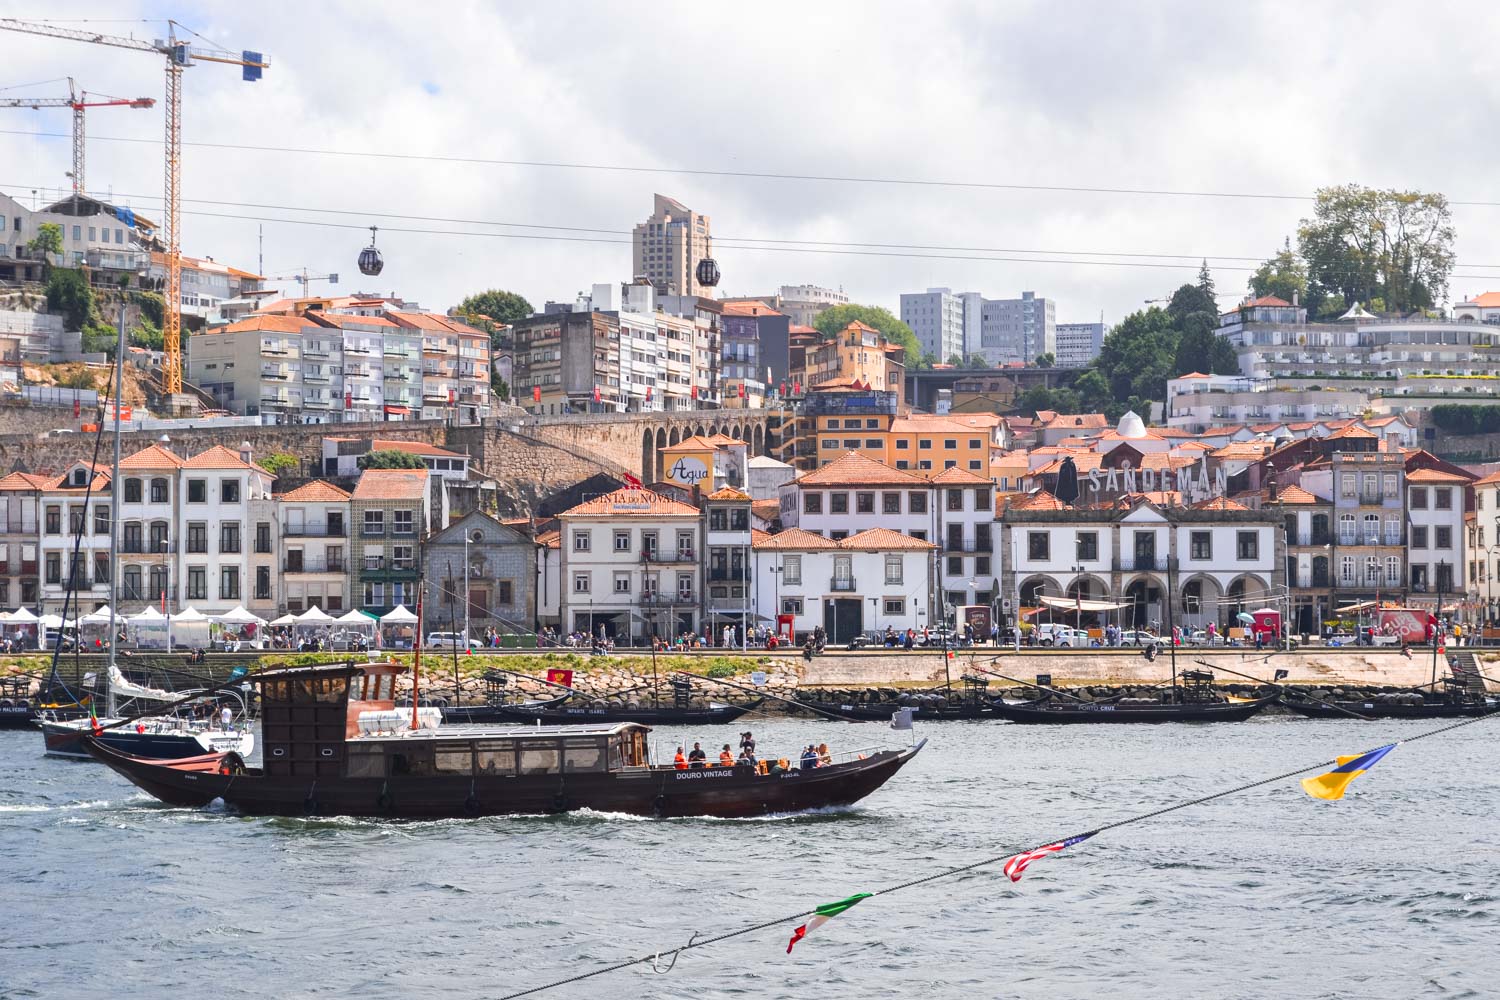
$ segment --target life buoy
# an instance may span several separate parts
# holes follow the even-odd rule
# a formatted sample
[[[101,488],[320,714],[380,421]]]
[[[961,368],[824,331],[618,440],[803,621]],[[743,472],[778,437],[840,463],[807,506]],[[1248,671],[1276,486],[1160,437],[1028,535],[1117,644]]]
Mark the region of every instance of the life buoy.
[[[481,804],[478,798],[471,793],[466,799],[464,803],[464,809],[467,815],[471,816],[478,816],[481,811]]]

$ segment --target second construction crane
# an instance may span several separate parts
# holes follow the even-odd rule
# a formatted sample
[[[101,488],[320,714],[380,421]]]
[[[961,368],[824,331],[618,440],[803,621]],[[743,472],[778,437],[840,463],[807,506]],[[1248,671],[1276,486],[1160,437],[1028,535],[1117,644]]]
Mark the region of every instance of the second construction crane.
[[[69,96],[54,98],[12,98],[0,99],[0,107],[36,109],[66,107],[72,109],[72,189],[75,195],[87,193],[85,182],[85,110],[89,108],[116,107],[148,109],[154,106],[155,100],[151,98],[117,98],[95,94],[91,101],[89,93],[76,90],[72,77],[68,79]]]
[[[174,395],[182,392],[181,325],[181,247],[180,213],[182,90],[182,70],[198,61],[242,66],[242,79],[252,82],[260,79],[269,62],[261,53],[247,50],[237,53],[215,47],[191,45],[177,37],[177,22],[168,21],[168,38],[151,40],[109,35],[51,24],[0,18],[0,29],[147,52],[165,57],[166,85],[165,117],[164,212],[163,238],[167,268],[167,284],[164,294],[162,383],[167,392]]]

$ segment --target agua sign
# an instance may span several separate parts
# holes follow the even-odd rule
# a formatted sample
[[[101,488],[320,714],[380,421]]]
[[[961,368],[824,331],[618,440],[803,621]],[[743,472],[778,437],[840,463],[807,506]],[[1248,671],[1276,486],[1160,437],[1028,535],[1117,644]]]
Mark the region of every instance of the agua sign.
[[[711,478],[711,466],[700,457],[688,455],[684,455],[676,459],[668,471],[666,478],[670,481],[688,487],[692,487],[707,481]]]

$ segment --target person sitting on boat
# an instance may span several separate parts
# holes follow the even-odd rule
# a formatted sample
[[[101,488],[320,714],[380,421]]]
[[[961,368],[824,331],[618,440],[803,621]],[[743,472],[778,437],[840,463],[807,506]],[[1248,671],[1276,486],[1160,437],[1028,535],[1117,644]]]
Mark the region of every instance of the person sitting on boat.
[[[683,747],[679,746],[676,751],[674,759],[674,765],[675,769],[680,770],[688,769],[688,765],[684,753]]]
[[[694,769],[703,769],[706,765],[706,754],[702,749],[700,743],[695,742],[693,749],[688,756],[689,768]]]
[[[818,757],[816,749],[813,745],[808,745],[802,752],[800,758],[800,766],[802,770],[808,770],[815,769],[818,765]]]
[[[753,769],[758,769],[758,763],[751,752],[742,746],[739,756],[735,762],[736,767],[747,767]]]
[[[831,753],[826,743],[817,745],[818,766],[829,766],[832,764]]]
[[[727,768],[734,766],[735,759],[729,744],[725,743],[722,747],[719,757],[719,766]]]
[[[748,752],[753,758],[756,745],[755,741],[751,732],[748,731],[741,733],[739,743],[741,750]]]

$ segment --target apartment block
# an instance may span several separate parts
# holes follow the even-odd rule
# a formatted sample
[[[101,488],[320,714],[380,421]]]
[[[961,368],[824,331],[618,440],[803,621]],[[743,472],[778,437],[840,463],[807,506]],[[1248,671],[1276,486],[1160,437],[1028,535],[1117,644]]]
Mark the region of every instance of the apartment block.
[[[655,194],[653,215],[633,229],[633,253],[632,276],[646,278],[661,294],[709,295],[712,291],[699,283],[695,273],[698,262],[712,254],[711,222],[708,216],[695,212],[668,196]]]
[[[387,613],[398,605],[415,606],[420,575],[419,547],[426,535],[430,516],[429,475],[426,469],[397,469],[364,471],[351,496],[352,532],[350,543],[355,597],[361,609],[377,615]]]
[[[1106,332],[1105,323],[1058,323],[1055,328],[1056,333],[1055,366],[1062,368],[1081,368],[1089,366],[1100,354]]]
[[[913,331],[924,353],[946,362],[952,357],[965,358],[967,349],[965,342],[965,292],[955,296],[949,288],[930,288],[924,293],[905,293],[900,296],[900,317]]]

